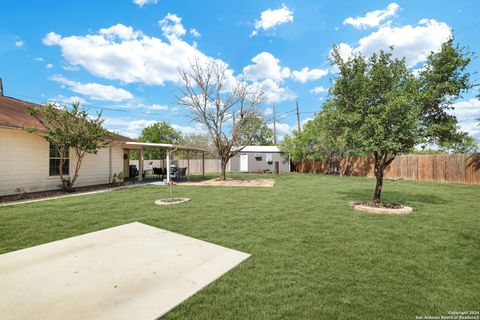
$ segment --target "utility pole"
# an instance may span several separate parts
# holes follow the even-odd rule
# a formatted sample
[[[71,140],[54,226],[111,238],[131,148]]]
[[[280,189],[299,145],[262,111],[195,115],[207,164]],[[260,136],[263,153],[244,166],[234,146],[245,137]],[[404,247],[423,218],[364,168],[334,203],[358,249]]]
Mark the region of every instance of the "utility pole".
[[[274,138],[274,145],[278,144],[277,143],[277,139],[276,122],[276,114],[275,103],[273,103],[273,122]]]
[[[298,132],[301,133],[300,118],[299,108],[298,101],[298,97],[296,100],[296,108],[297,118]]]
[[[235,109],[233,109],[232,113],[233,127],[234,129],[236,124],[235,121]]]

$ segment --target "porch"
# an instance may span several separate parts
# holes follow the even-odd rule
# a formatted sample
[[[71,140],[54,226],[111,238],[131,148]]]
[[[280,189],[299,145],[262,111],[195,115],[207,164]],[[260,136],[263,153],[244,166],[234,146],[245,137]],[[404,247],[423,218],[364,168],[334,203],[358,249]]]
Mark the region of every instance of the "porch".
[[[136,151],[138,156],[138,176],[137,180],[141,183],[144,179],[145,170],[144,165],[144,155],[146,149],[153,149],[160,150],[165,152],[164,166],[166,170],[165,175],[167,184],[172,180],[172,157],[174,152],[181,151],[185,152],[187,159],[186,174],[187,179],[190,174],[190,159],[192,154],[201,154],[202,164],[202,176],[205,176],[205,150],[198,148],[169,144],[138,142],[124,142],[122,145],[124,152],[123,162],[124,160],[124,172],[126,178],[130,177],[129,172],[129,155],[130,151]]]

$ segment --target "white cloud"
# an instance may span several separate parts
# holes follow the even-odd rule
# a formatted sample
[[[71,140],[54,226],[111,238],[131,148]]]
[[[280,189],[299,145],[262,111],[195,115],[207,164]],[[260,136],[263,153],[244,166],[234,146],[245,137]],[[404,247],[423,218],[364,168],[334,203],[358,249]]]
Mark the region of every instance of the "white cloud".
[[[88,102],[84,99],[80,97],[76,96],[67,97],[62,95],[60,95],[48,100],[51,102],[56,103],[62,105],[70,105],[74,103],[79,103],[82,105],[86,105],[87,103]]]
[[[145,109],[152,110],[167,110],[171,109],[167,106],[166,105],[152,104],[153,105],[149,105],[145,106]]]
[[[312,93],[315,94],[325,93],[328,92],[328,89],[322,86],[317,86],[319,87],[315,87],[309,91]]]
[[[319,79],[324,76],[328,74],[328,70],[320,69],[310,69],[306,67],[298,71],[293,71],[292,74],[293,79],[298,82],[303,83],[310,81]]]
[[[272,115],[273,113],[273,109],[269,107],[268,107],[264,110],[263,114],[266,116]]]
[[[104,35],[106,39],[111,39],[117,37],[120,39],[125,40],[130,40],[138,38],[142,36],[144,34],[140,31],[135,31],[132,27],[128,27],[121,24],[117,24],[108,28],[103,28],[99,30],[99,34]]]
[[[94,83],[87,83],[83,84],[75,81],[70,80],[60,75],[54,75],[49,79],[59,83],[67,87],[72,91],[84,95],[89,96],[90,99],[95,100],[110,101],[119,102],[132,99],[134,97],[129,91],[111,86]]]
[[[182,37],[186,34],[186,31],[181,22],[182,19],[175,14],[169,13],[163,18],[163,19],[159,21],[159,25],[165,37],[171,41],[173,41]]]
[[[159,1],[157,0],[133,0],[133,3],[141,7],[142,7],[147,4],[155,4]]]
[[[394,57],[405,58],[408,67],[413,67],[419,63],[425,61],[430,53],[438,51],[441,47],[441,44],[448,40],[452,35],[451,29],[446,23],[437,21],[432,19],[421,19],[416,26],[410,25],[399,27],[384,26],[367,36],[360,39],[358,47],[352,49],[349,45],[344,43],[340,44],[341,54],[344,58],[349,56],[352,52],[358,52],[369,57],[372,53],[377,52],[381,49],[386,50],[391,46],[394,46]]]
[[[473,98],[471,99],[457,102],[453,105],[454,109],[448,112],[451,114],[456,116],[459,122],[460,130],[467,132],[478,139],[480,139],[480,127],[478,119],[480,118],[480,100]]]
[[[365,16],[353,18],[354,17],[350,17],[344,20],[343,23],[344,25],[348,24],[358,29],[364,29],[378,26],[384,21],[388,18],[394,16],[400,7],[397,3],[390,3],[386,9],[380,10],[371,11],[366,13]]]
[[[285,123],[281,123],[277,122],[276,125],[277,134],[285,135],[286,134],[291,134],[292,130],[292,128],[289,124]],[[266,125],[273,130],[273,123],[270,123]]]
[[[34,61],[41,62],[45,60],[41,57],[36,57],[35,56]]]
[[[250,60],[255,63],[250,65],[243,68],[243,77],[248,80],[257,81],[259,80],[270,79],[274,81],[279,82],[286,78],[290,76],[290,69],[286,67],[282,68],[279,64],[280,60],[274,57],[271,53],[266,52],[262,52]]]
[[[255,29],[252,31],[251,36],[254,36],[258,34],[258,31],[262,30],[265,31],[275,27],[275,26],[290,22],[293,22],[293,11],[289,10],[283,3],[280,9],[271,10],[273,9],[268,9],[262,12],[261,15],[260,20],[256,20],[255,25]]]
[[[61,36],[57,34],[54,32],[49,32],[43,39],[42,41],[44,45],[50,46],[58,44],[61,40]]]
[[[189,31],[189,32],[193,37],[197,38],[201,37],[201,35],[199,31],[194,28],[191,28]]]
[[[171,124],[172,127],[176,130],[182,132],[184,135],[197,134],[195,135],[204,134],[207,132],[202,124],[194,124],[196,125],[192,127],[190,126],[183,126],[175,124]]]
[[[47,70],[48,69],[52,69],[54,66],[54,65],[50,63],[46,65]]]
[[[302,120],[301,120],[300,124],[302,128],[303,128],[305,124],[312,120],[314,120],[314,118],[313,118],[307,117],[309,118],[306,118]]]
[[[338,46],[338,50],[341,58],[344,60],[348,60],[349,56],[350,58],[353,52],[353,48],[349,45],[345,43],[340,43]]]
[[[296,96],[290,89],[281,87],[274,81],[270,79],[266,79],[260,82],[255,82],[251,85],[258,86],[260,90],[264,92],[268,102],[276,102],[289,101],[293,100]]]
[[[454,103],[453,107],[455,108],[450,112],[458,118],[480,118],[480,100],[473,98],[471,99],[462,101]]]
[[[136,31],[129,27],[118,24],[109,28],[105,28],[94,34],[68,36],[64,37],[53,32],[48,33],[43,40],[44,44],[50,46],[60,46],[63,57],[71,66],[81,66],[94,75],[111,80],[119,80],[125,83],[137,82],[152,85],[161,85],[167,82],[178,82],[178,70],[189,66],[191,61],[198,59],[202,62],[211,59],[198,50],[195,45],[178,38],[185,30],[181,25],[179,16],[170,14],[165,17],[162,27],[168,41],[164,41],[159,38],[146,36],[141,31]]]
[[[26,44],[24,43],[26,42],[19,40],[15,42],[15,46],[18,47],[22,47]]]

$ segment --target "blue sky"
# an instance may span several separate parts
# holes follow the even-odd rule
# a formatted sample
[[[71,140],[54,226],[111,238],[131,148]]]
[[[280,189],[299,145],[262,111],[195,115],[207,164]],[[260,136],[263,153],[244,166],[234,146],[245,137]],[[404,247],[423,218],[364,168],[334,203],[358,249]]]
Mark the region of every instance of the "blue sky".
[[[281,135],[295,128],[296,117],[292,110],[298,97],[303,122],[312,117],[327,96],[326,91],[334,74],[327,60],[332,44],[340,44],[345,56],[354,50],[366,54],[395,44],[397,56],[404,56],[412,70],[420,69],[427,54],[438,49],[441,43],[454,33],[458,43],[480,53],[479,33],[480,29],[480,2],[476,1],[282,1],[174,1],[170,0],[32,1],[2,1],[0,13],[0,71],[6,95],[33,102],[57,101],[63,103],[77,100],[92,111],[103,109],[107,128],[133,137],[137,136],[143,127],[155,121],[166,120],[185,133],[199,132],[203,129],[187,119],[185,110],[176,106],[174,96],[178,93],[177,70],[186,66],[192,57],[215,58],[227,63],[235,78],[262,85],[271,100],[261,107],[267,121],[271,120],[271,104],[275,103],[279,118],[277,127]],[[480,139],[480,130],[474,119],[480,117],[480,103],[474,97],[477,92],[470,92],[458,103],[456,113],[463,129]],[[477,58],[471,65],[470,72],[479,70],[480,62]],[[478,83],[478,74],[472,77]]]

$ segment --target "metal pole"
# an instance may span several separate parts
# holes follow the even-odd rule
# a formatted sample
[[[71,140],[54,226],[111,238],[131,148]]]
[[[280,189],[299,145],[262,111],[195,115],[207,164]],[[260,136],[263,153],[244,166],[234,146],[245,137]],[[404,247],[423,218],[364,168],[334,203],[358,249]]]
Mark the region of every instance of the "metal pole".
[[[299,108],[298,101],[298,97],[296,100],[296,108],[297,118],[298,132],[301,133],[300,119]]]
[[[205,175],[205,153],[206,152],[202,151],[202,176],[204,179]]]
[[[138,181],[140,181],[140,183],[143,179],[143,167],[144,157],[144,153],[143,146],[139,151],[139,166]]]
[[[190,150],[187,150],[187,180],[189,180],[190,170]]]
[[[273,119],[274,135],[274,145],[278,144],[277,143],[277,138],[276,121],[276,112],[275,105],[273,102]]]
[[[167,169],[166,167],[167,177],[167,185],[170,181],[170,150],[167,150],[166,155],[166,161]]]

